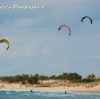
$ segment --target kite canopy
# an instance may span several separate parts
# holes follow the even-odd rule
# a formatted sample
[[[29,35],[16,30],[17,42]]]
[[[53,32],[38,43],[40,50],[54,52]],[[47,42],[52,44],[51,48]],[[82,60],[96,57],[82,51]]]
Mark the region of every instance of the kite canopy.
[[[92,19],[90,17],[86,16],[82,18],[81,21],[82,23],[84,19],[87,18],[90,20],[91,24],[93,23]]]
[[[10,45],[9,41],[6,39],[2,39],[1,41],[0,39],[0,43],[4,43],[8,44],[8,46],[6,50],[8,50]]]
[[[68,29],[69,31],[69,37],[71,34],[71,28],[70,30],[69,26],[65,25],[61,25],[58,29],[59,30],[63,28],[61,27],[64,27]]]

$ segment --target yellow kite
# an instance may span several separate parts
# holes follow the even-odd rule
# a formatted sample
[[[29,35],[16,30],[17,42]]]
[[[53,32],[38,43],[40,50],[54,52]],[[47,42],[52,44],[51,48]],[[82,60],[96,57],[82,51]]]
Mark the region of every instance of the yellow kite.
[[[10,45],[9,41],[6,39],[2,39],[1,41],[0,39],[0,43],[4,43],[8,44],[8,46],[6,50],[8,50]]]

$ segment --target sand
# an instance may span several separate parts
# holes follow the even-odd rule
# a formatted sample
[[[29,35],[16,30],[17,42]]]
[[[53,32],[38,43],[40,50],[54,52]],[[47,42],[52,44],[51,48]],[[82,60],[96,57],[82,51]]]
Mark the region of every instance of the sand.
[[[65,86],[64,83],[59,82],[62,84],[57,84],[55,81],[55,83],[52,81],[48,81],[48,84],[46,81],[42,81],[43,84],[35,85],[26,84],[16,83],[8,83],[0,82],[0,90],[11,90],[26,91],[31,91],[29,90],[38,91],[55,92],[66,92],[64,91],[69,92],[79,92],[94,93],[100,93],[100,83],[96,83],[86,84],[73,84],[67,83]],[[52,83],[54,84],[51,84]]]

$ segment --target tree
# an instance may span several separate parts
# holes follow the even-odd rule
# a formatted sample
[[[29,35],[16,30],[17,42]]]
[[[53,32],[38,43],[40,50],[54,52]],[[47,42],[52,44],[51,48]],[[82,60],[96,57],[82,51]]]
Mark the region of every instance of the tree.
[[[41,80],[48,80],[50,78],[48,76],[40,75],[39,78]]]
[[[28,80],[28,83],[33,84],[37,84],[38,82],[38,78],[34,76],[30,76]]]
[[[54,75],[49,77],[51,79],[56,79],[56,76]]]
[[[96,79],[95,75],[93,74],[91,74],[87,76],[87,79],[93,80]]]
[[[82,78],[82,76],[76,73],[69,73],[67,77],[68,80],[78,80]]]

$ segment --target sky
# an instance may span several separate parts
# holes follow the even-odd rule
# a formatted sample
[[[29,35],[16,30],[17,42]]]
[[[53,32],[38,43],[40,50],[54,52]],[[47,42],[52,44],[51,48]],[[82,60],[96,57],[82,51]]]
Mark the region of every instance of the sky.
[[[99,9],[100,9],[99,3],[100,5],[100,0],[8,0],[0,0],[0,39],[1,39],[5,38],[9,40],[10,44],[10,46],[9,50],[6,50],[7,45],[5,44],[0,44],[0,76],[6,76],[24,74],[33,74],[48,75],[48,76],[61,74],[64,72],[76,72],[84,77],[85,77],[90,74],[94,74],[98,77],[100,77],[100,32],[100,27],[99,29],[100,23],[100,13]],[[68,34],[69,32],[67,28],[64,28],[59,31],[58,30],[59,26],[61,25],[64,24],[70,27],[71,29],[71,35],[69,36]],[[81,22],[81,18],[85,16],[88,16],[92,18],[93,22],[93,24],[91,24],[89,19],[85,19],[84,22]],[[28,7],[34,7],[31,9]]]

